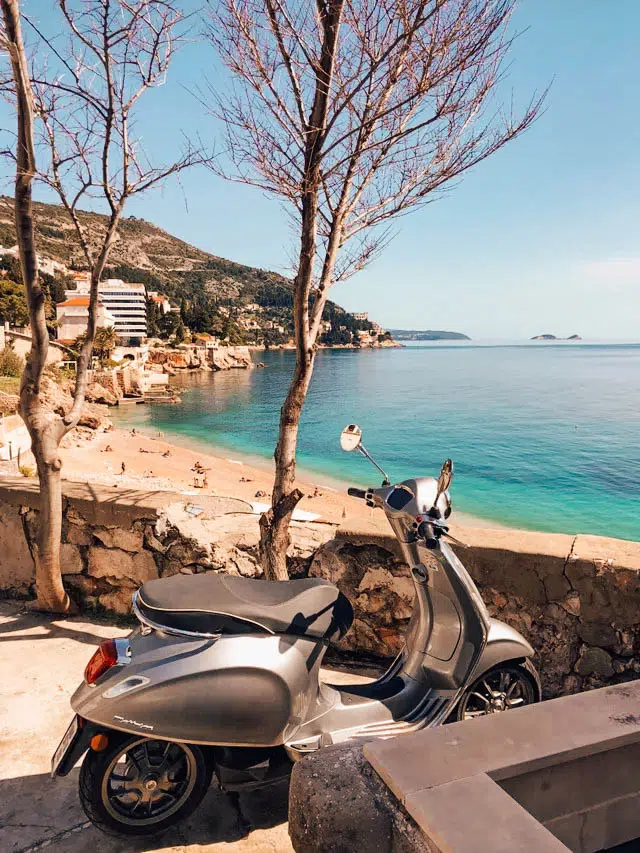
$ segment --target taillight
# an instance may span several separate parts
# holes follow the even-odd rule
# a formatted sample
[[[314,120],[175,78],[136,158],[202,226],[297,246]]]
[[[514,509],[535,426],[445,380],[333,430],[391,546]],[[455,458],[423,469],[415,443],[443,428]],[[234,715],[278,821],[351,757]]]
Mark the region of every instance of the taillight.
[[[112,638],[101,642],[89,661],[85,669],[84,678],[87,684],[94,684],[105,672],[116,664],[118,657],[116,643]]]

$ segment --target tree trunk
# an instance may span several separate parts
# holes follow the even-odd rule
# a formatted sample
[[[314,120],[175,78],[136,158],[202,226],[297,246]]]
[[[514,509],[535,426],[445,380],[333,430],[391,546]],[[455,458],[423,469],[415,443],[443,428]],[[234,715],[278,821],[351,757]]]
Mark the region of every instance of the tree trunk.
[[[60,562],[60,548],[62,529],[62,507],[61,460],[59,454],[59,443],[66,430],[60,417],[46,410],[39,399],[39,377],[34,376],[30,356],[23,372],[20,396],[20,413],[32,439],[32,450],[36,463],[39,480],[40,499],[37,530],[32,550],[36,568],[36,600],[31,605],[34,609],[60,613],[71,612],[74,608],[63,587]]]
[[[312,349],[301,355],[298,350],[294,372],[280,416],[279,436],[274,455],[276,467],[271,509],[260,518],[260,552],[262,565],[267,579],[276,580],[288,580],[288,571],[286,561],[290,541],[289,528],[293,511],[303,495],[295,486],[296,466],[296,451],[300,417],[313,371],[315,356]]]
[[[61,465],[56,444],[46,449],[43,444],[33,442],[32,449],[36,461],[39,478],[40,500],[37,538],[33,552],[36,568],[36,601],[31,605],[34,609],[60,613],[70,612],[73,608],[70,600],[63,586],[60,562],[60,546],[62,530],[62,502]]]
[[[293,313],[296,349],[296,362],[292,379],[280,415],[279,434],[274,456],[276,467],[271,509],[260,518],[260,552],[262,565],[267,579],[278,580],[288,580],[288,573],[286,563],[287,551],[290,544],[289,527],[293,512],[303,493],[295,489],[296,453],[300,417],[313,371],[315,356],[315,339],[310,338],[309,307],[309,297],[313,275],[313,264],[315,255],[317,212],[317,176],[315,176],[303,200],[301,243],[298,269],[293,288]]]
[[[329,94],[333,77],[337,38],[345,0],[332,0],[320,7],[323,38],[320,60],[316,69],[316,84],[313,104],[306,133],[304,175],[301,202],[301,238],[298,269],[293,288],[293,313],[296,348],[296,364],[285,402],[281,410],[278,442],[274,454],[276,469],[271,509],[260,518],[260,548],[261,560],[266,578],[276,580],[288,580],[286,559],[290,541],[289,530],[292,514],[303,493],[295,488],[296,452],[300,418],[313,371],[315,356],[315,344],[319,322],[310,328],[309,301],[314,275],[314,264],[317,246],[318,195],[321,182],[320,168],[322,136],[326,123]]]
[[[45,298],[39,279],[32,210],[32,183],[36,169],[33,135],[33,99],[21,29],[18,0],[0,0],[16,91],[18,125],[16,151],[15,218],[22,273],[29,310],[32,344],[21,379],[19,411],[30,433],[39,476],[41,500],[38,535],[34,550],[37,597],[35,607],[56,612],[69,612],[70,600],[64,591],[61,578],[59,557],[62,521],[62,503],[58,444],[65,431],[59,418],[43,409],[39,396],[41,378],[46,364],[49,341],[45,312]]]

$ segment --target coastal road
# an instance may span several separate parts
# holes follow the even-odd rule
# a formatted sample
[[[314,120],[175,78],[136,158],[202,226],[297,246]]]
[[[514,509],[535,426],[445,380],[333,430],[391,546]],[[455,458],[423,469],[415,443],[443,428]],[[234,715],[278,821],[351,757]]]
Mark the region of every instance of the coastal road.
[[[49,776],[50,758],[71,717],[69,702],[95,645],[105,638],[125,635],[129,632],[106,622],[80,617],[54,619],[25,612],[18,603],[0,602],[0,796],[0,850],[6,853],[47,850],[59,853],[83,853],[93,850],[103,853],[152,853],[292,853],[287,827],[287,786],[241,796],[237,805],[226,795],[212,787],[193,816],[179,827],[149,841],[133,841],[112,838],[96,830],[87,820],[79,804],[77,789],[78,766],[68,776],[52,781]],[[331,680],[362,681],[365,677],[331,672]]]

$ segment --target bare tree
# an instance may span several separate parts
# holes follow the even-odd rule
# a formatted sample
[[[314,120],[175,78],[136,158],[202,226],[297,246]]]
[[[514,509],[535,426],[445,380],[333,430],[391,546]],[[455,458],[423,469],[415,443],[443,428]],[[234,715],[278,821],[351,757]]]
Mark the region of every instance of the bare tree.
[[[301,494],[295,487],[295,462],[299,420],[313,370],[316,343],[329,288],[365,266],[389,242],[389,221],[440,196],[446,185],[526,130],[539,112],[543,98],[533,99],[517,116],[496,104],[496,88],[513,39],[507,29],[516,0],[217,0],[207,33],[232,78],[232,87],[217,95],[214,86],[212,111],[225,127],[233,173],[228,177],[260,188],[290,204],[299,241],[293,291],[296,361],[292,380],[281,412],[272,507],[261,519],[261,551],[266,576],[285,580],[290,518]]]
[[[177,160],[165,166],[152,166],[133,133],[135,110],[145,92],[163,83],[177,44],[177,29],[184,19],[176,5],[166,0],[57,0],[63,33],[51,38],[23,15],[35,37],[34,60],[29,73],[20,31],[18,0],[1,0],[6,29],[5,45],[11,58],[18,115],[16,222],[32,331],[32,347],[21,382],[20,411],[30,434],[40,482],[39,532],[36,553],[36,607],[57,612],[67,612],[71,603],[63,587],[60,566],[62,503],[60,440],[77,425],[83,408],[96,326],[99,285],[127,200],[205,158],[188,144]],[[43,293],[38,279],[31,204],[31,185],[34,175],[56,191],[75,228],[90,275],[89,315],[86,334],[79,354],[72,407],[65,416],[56,416],[43,407],[40,390],[49,341],[45,321]],[[97,238],[80,214],[81,205],[92,206],[102,203],[107,222]],[[47,166],[36,169],[36,152]],[[34,117],[40,132],[34,140]]]

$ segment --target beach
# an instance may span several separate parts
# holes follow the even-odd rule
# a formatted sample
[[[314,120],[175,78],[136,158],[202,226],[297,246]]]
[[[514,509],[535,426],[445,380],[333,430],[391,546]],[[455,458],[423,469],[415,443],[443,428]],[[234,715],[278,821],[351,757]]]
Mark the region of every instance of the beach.
[[[100,432],[90,441],[76,442],[60,450],[63,478],[72,481],[98,483],[116,488],[177,492],[193,499],[200,495],[212,495],[242,499],[261,508],[270,502],[273,479],[273,465],[265,460],[264,468],[238,457],[197,450],[170,442],[162,435],[116,428]],[[360,519],[381,519],[381,514],[368,507],[360,500],[346,495],[347,485],[333,480],[330,484],[326,477],[303,474],[296,484],[304,496],[297,507],[299,511],[310,514],[320,520],[338,523]],[[478,526],[483,522],[461,513],[456,513],[455,526]],[[194,482],[203,483],[204,475],[193,471],[198,462],[206,475],[206,487],[195,487]],[[372,483],[377,482],[377,476],[372,471]]]
[[[395,482],[417,476],[436,475],[446,457],[456,465],[452,493],[456,520],[462,511],[482,520],[479,525],[572,534],[579,532],[635,540],[639,539],[640,452],[637,405],[640,394],[640,345],[558,344],[539,342],[521,346],[439,345],[363,351],[326,350],[319,353],[300,424],[298,458],[300,479],[309,483],[320,481],[344,490],[345,484],[366,487],[382,480],[360,455],[342,453],[338,438],[346,423],[359,423],[366,447]],[[176,377],[171,381],[181,397],[180,405],[122,405],[109,413],[116,427],[139,430],[203,452],[239,460],[271,473],[281,408],[293,370],[294,354],[286,351],[261,353],[266,369],[236,370]]]

